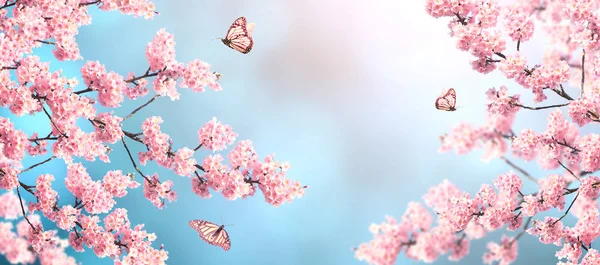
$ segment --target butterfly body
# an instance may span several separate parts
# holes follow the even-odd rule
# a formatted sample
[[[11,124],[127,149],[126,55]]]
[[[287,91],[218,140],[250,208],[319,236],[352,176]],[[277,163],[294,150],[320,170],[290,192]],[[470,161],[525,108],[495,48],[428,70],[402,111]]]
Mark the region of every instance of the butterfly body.
[[[449,111],[456,111],[456,93],[454,89],[450,88],[446,93],[437,98],[435,105],[436,109],[440,110]]]
[[[246,18],[244,17],[240,17],[234,21],[227,32],[226,37],[221,39],[222,43],[231,48],[244,54],[248,53],[252,50],[253,46],[252,32],[255,26],[255,23],[247,23]]]
[[[205,241],[211,245],[218,246],[227,251],[231,248],[231,243],[228,234],[225,230],[223,225],[219,226],[213,223],[207,221],[201,220],[189,220],[189,226],[198,232],[199,236]]]

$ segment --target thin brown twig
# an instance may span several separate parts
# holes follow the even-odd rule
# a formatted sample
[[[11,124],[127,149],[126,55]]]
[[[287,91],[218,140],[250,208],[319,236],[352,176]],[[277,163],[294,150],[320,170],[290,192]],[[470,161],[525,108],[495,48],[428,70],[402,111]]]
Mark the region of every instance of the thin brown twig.
[[[34,41],[50,45],[56,45],[56,43],[51,41],[40,40],[36,40]]]
[[[145,107],[151,103],[159,97],[159,95],[156,95],[149,100],[149,101],[132,111],[129,115],[124,118],[123,117],[123,122],[124,121],[130,118],[136,113],[140,110]]]
[[[565,139],[563,139],[563,142],[560,142],[552,136],[551,139],[552,139],[559,145],[570,148],[572,151],[573,152],[580,152],[582,151],[578,149],[574,147],[573,147],[567,143]]]
[[[157,76],[161,71],[158,71],[154,73],[149,73],[149,71],[147,71],[144,75],[125,80],[125,82],[130,83],[134,82],[141,79],[149,77]],[[162,71],[166,70],[166,67],[162,70]]]
[[[538,180],[530,175],[530,174],[523,169],[519,167],[503,156],[501,156],[500,159],[501,159],[507,164],[512,167],[516,170],[523,174],[524,176],[532,181],[538,183]]]
[[[42,108],[42,109],[49,119],[51,123],[54,127],[60,134],[66,138],[68,138],[68,136],[59,129],[58,128],[54,122],[51,116],[48,111],[47,111],[45,107]]]
[[[532,219],[532,217],[529,217],[526,222],[521,232],[514,238],[509,242],[509,246],[510,246],[515,242],[521,237],[523,236],[523,235],[526,231],[529,226],[530,223]]]
[[[579,192],[577,192],[577,193],[573,200],[563,215],[558,219],[551,224],[554,225],[565,217],[566,217],[566,216],[570,210],[572,206],[573,206],[579,195]]]
[[[203,145],[204,144],[201,144],[192,150],[197,151],[198,151]]]
[[[559,163],[560,167],[561,166],[566,170],[575,178],[580,181],[582,180],[577,176],[567,167],[559,160],[556,161]]]
[[[583,97],[584,96],[584,92],[585,74],[585,58],[586,52],[585,54],[585,49],[583,49],[582,55],[581,72],[582,70],[581,85],[581,96],[579,97]]]
[[[7,1],[4,5],[0,7],[0,10],[8,7],[14,6],[17,2],[18,1],[15,1],[9,4],[9,1]]]
[[[87,89],[82,90],[73,92],[73,93],[78,95],[81,94],[94,91],[94,90],[88,87]]]
[[[35,233],[36,229],[35,228],[28,218],[25,212],[22,199],[20,192],[20,190],[18,186],[17,188],[17,192],[20,203],[20,205],[24,218],[31,227]]]
[[[42,138],[36,138],[28,139],[29,141],[34,142],[40,141],[51,140],[57,140],[60,138],[56,137],[46,137]]]
[[[128,147],[126,144],[125,139],[123,138],[121,138],[123,144],[132,163],[134,167],[134,168],[144,179],[150,183],[152,183],[149,178],[146,177],[141,171],[138,167],[134,160]]]
[[[20,173],[23,173],[28,171],[36,167],[46,163],[54,159],[55,158],[57,157],[55,156],[53,156],[41,162],[35,164],[21,171]]]
[[[569,101],[568,103],[551,105],[538,107],[532,107],[526,106],[516,103],[511,103],[511,105],[517,106],[523,108],[531,110],[538,110],[547,109],[551,108],[568,106],[570,103]]]
[[[91,5],[93,5],[101,2],[101,0],[96,0],[96,1],[85,3],[80,3],[79,6],[80,7]]]

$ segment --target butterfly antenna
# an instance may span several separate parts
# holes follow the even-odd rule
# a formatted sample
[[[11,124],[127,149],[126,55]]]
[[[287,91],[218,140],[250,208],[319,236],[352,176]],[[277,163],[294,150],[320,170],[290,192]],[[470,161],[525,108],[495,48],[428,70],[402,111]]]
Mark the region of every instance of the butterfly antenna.
[[[210,41],[218,40],[222,40],[222,38],[215,38]]]

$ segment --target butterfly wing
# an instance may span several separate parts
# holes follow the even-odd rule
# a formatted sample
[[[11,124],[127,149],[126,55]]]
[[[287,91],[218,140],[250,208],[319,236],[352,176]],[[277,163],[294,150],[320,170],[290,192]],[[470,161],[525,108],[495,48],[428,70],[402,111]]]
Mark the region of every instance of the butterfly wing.
[[[251,37],[245,36],[238,36],[238,37],[231,40],[230,47],[242,53],[246,54],[250,52],[252,50],[253,46],[253,41]]]
[[[245,17],[241,17],[233,22],[228,31],[225,39],[227,42],[227,46],[240,52],[246,54],[250,52],[253,46],[253,41],[251,36],[253,31],[255,27],[254,23],[247,24]]]
[[[247,32],[249,37],[252,37],[252,33],[255,27],[255,23],[248,23],[246,27],[247,28]]]
[[[230,242],[229,237],[226,231],[215,224],[207,221],[201,220],[193,220],[189,222],[190,227],[197,231],[200,237],[209,244],[221,247],[226,251],[230,249]]]
[[[222,248],[226,251],[227,251],[230,249],[231,245],[230,239],[228,233],[223,229],[221,229],[219,233],[216,236],[214,240],[214,245],[220,246]]]
[[[446,93],[446,94],[438,98],[435,103],[435,107],[440,110],[449,111],[453,111],[457,108],[455,108],[456,104],[456,93],[454,89],[450,88]]]
[[[247,35],[247,33],[246,26],[247,22],[245,17],[240,17],[234,21],[230,27],[226,35],[226,39],[230,40],[239,35]]]

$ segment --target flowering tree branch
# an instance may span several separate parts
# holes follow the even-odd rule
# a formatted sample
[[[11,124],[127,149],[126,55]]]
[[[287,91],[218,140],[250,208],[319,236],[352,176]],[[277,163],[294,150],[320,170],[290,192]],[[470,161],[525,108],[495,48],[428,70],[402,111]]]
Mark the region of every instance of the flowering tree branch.
[[[145,48],[148,67],[143,75],[137,76],[131,72],[126,77],[108,69],[98,61],[86,61],[80,69],[83,84],[79,85],[78,79],[64,75],[62,71],[50,71],[50,63],[35,55],[36,48],[51,44],[53,56],[59,61],[83,60],[76,40],[77,28],[92,23],[88,9],[95,6],[104,11],[117,10],[124,14],[150,19],[157,14],[154,3],[145,0],[130,2],[93,1],[89,2],[55,1],[50,5],[42,1],[9,0],[1,5],[0,9],[15,7],[0,17],[4,30],[0,48],[3,52],[0,59],[0,106],[11,113],[0,117],[0,190],[4,190],[0,195],[0,249],[10,264],[32,264],[38,259],[44,264],[76,265],[76,260],[65,253],[67,246],[79,252],[92,248],[98,257],[109,257],[117,264],[126,264],[138,260],[150,260],[157,265],[165,264],[169,254],[164,247],[152,247],[157,236],[143,229],[143,224],[131,224],[126,209],[117,207],[116,199],[128,195],[129,190],[142,186],[144,198],[159,209],[176,200],[177,193],[172,180],[157,174],[143,174],[140,167],[152,162],[182,177],[190,177],[189,189],[203,199],[219,194],[229,200],[251,197],[261,191],[267,204],[278,206],[303,196],[307,186],[287,178],[290,163],[277,161],[273,155],[260,157],[249,140],[239,140],[232,127],[214,118],[199,126],[197,142],[188,147],[175,148],[171,137],[162,131],[161,124],[165,122],[160,116],[147,116],[139,126],[140,131],[134,133],[123,130],[124,123],[159,97],[168,97],[173,101],[181,99],[180,89],[189,89],[200,94],[206,90],[221,91],[219,77],[206,62],[197,59],[184,63],[176,59],[174,36],[163,29],[159,30]],[[112,146],[120,140],[134,168],[145,180],[136,182],[133,175],[114,168],[101,176],[91,176],[81,161],[110,163]],[[48,119],[47,126],[50,131],[44,138],[36,132],[30,135],[15,127],[14,119],[43,112]],[[21,174],[32,174],[34,168],[43,169],[51,160],[63,160],[66,165],[66,176],[58,179],[51,174],[39,174],[29,186],[20,180]],[[152,97],[123,118],[114,113],[126,100],[136,100],[147,96],[152,91]],[[74,196],[74,202],[65,203],[53,187],[56,180],[64,182],[68,192]],[[50,157],[22,170],[22,161],[27,157],[43,156],[49,153]],[[86,131],[77,124],[81,118],[92,123],[93,131]],[[126,143],[126,137],[138,143],[144,150],[138,152]],[[58,230],[69,231],[68,245],[59,237]],[[212,151],[211,155],[197,159],[200,149]],[[26,190],[33,199],[27,203],[21,191]],[[12,221],[16,221],[17,233],[13,232]],[[42,217],[50,221],[43,224]]]
[[[478,192],[471,194],[462,191],[447,180],[429,189],[421,202],[410,202],[400,220],[388,217],[384,223],[371,225],[372,239],[353,249],[356,258],[373,265],[392,265],[400,253],[411,259],[432,263],[448,252],[448,259],[458,261],[468,254],[470,241],[481,239],[489,232],[505,228],[511,232],[523,226],[522,230],[514,239],[503,235],[499,242],[489,242],[483,257],[484,264],[511,264],[517,260],[519,239],[526,233],[537,238],[541,244],[554,244],[559,248],[555,254],[561,264],[597,264],[600,257],[598,250],[591,248],[591,243],[600,236],[600,212],[597,201],[600,196],[600,177],[595,175],[600,169],[600,134],[583,132],[579,129],[592,122],[600,122],[600,34],[598,4],[592,1],[567,0],[563,1],[518,1],[504,5],[495,1],[444,1],[426,0],[426,12],[434,18],[448,17],[451,36],[457,41],[457,47],[475,57],[470,63],[474,71],[484,74],[497,71],[518,84],[511,88],[532,93],[534,104],[547,100],[547,92],[551,91],[569,102],[538,107],[531,107],[523,103],[519,94],[510,94],[508,86],[487,89],[486,121],[481,126],[461,122],[442,138],[440,152],[454,151],[458,154],[465,154],[479,148],[485,148],[484,160],[501,159],[515,170],[498,176],[491,184],[482,184]],[[539,133],[526,127],[516,134],[511,130],[518,112],[523,109],[539,110],[557,108],[547,116],[547,128]],[[534,30],[546,32],[551,42],[541,61],[534,62],[520,51],[522,46],[532,38]],[[517,159],[536,162],[542,170],[565,169],[563,174],[552,174],[536,179],[506,158],[508,153]],[[535,181],[535,192],[524,195],[522,177]],[[580,86],[581,96],[576,100],[566,92],[565,85]],[[506,49],[508,40],[516,42],[517,52],[512,54]],[[553,209],[565,212],[559,216],[540,216]],[[582,52],[580,64],[571,60],[579,48]],[[562,223],[569,214],[576,218],[575,224]],[[564,211],[567,195],[577,193]],[[465,238],[456,243],[456,232],[465,233]],[[566,114],[560,110],[566,106]],[[522,218],[528,218],[524,226]],[[570,188],[571,183],[579,186]]]

